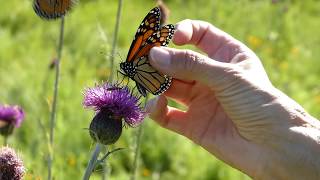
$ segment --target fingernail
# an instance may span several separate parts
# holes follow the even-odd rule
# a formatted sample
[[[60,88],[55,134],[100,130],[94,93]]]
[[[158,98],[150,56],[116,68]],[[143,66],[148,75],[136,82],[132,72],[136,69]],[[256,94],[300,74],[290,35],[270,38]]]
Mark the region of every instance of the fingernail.
[[[153,47],[155,48],[152,48],[150,52],[151,60],[152,61],[156,64],[163,68],[166,68],[170,66],[171,57],[169,52],[166,49],[158,47]]]
[[[145,109],[148,114],[152,113],[155,109],[157,105],[159,99],[159,95],[158,97],[156,97],[148,101],[146,105]]]

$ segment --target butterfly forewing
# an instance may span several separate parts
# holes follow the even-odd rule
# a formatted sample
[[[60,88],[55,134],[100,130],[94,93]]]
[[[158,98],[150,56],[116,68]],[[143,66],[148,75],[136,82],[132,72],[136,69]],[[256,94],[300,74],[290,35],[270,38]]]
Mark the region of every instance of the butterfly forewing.
[[[170,24],[162,27],[161,30],[154,33],[146,40],[146,44],[144,46],[140,47],[140,49],[134,57],[134,61],[139,61],[139,57],[146,56],[147,56],[151,48],[157,46],[167,46],[172,38],[174,33],[175,28],[174,25]]]
[[[174,25],[170,24],[162,27],[161,30],[155,33],[151,36],[148,38],[147,43],[149,44],[161,46],[167,46],[172,38],[174,33],[175,28]]]
[[[170,40],[172,39],[175,29],[173,25],[166,25],[160,28],[160,9],[156,7],[149,12],[140,25],[136,33],[135,38],[132,43],[129,50],[126,62],[122,62],[120,66],[124,73],[136,82],[136,85],[140,93],[145,97],[147,91],[155,95],[159,95],[165,91],[170,87],[171,81],[171,77],[162,74],[152,67],[149,61],[148,56],[151,48],[157,46],[167,46]]]
[[[153,8],[147,15],[141,23],[135,35],[135,37],[130,47],[127,57],[126,61],[129,62],[133,60],[141,47],[145,45],[146,41],[149,37],[160,29],[160,10],[157,6],[156,8]]]

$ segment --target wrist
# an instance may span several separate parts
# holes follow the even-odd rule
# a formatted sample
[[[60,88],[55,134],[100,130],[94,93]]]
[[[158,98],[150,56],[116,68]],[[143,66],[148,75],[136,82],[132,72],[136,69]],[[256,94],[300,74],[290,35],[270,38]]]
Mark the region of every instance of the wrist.
[[[320,128],[318,125],[317,127],[312,124],[307,123],[310,119],[305,119],[306,124],[300,126],[296,126],[289,128],[287,132],[281,134],[282,137],[274,140],[278,142],[273,145],[268,147],[270,155],[260,170],[255,179],[320,179],[320,160],[319,156],[320,152]]]

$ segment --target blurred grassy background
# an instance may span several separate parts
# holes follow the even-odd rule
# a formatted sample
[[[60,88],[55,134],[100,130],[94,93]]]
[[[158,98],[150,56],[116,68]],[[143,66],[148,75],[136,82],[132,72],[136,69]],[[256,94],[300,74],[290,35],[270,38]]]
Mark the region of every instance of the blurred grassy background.
[[[318,65],[320,56],[320,1],[312,0],[301,1],[295,0],[286,1],[274,0],[240,0],[236,1],[230,0],[221,1],[215,0],[167,0],[166,2],[171,11],[169,23],[175,23],[186,18],[203,20],[208,21],[245,43],[256,52],[261,59],[274,85],[302,104],[313,116],[320,117],[320,66]],[[28,171],[25,179],[47,179],[47,166],[46,162],[49,113],[52,98],[54,71],[48,68],[52,60],[56,57],[55,49],[57,42],[60,21],[49,22],[41,20],[32,10],[32,0],[12,0],[1,3],[0,10],[0,103],[21,104],[27,113],[26,119],[21,128],[17,129],[14,136],[8,142],[19,151],[23,158]],[[55,146],[54,175],[55,179],[81,179],[92,149],[92,144],[87,129],[94,112],[82,109],[82,92],[83,88],[106,79],[110,73],[109,65],[110,51],[117,6],[117,0],[81,0],[66,19],[66,27],[62,63],[62,68],[57,120],[55,136]],[[144,124],[144,130],[140,158],[139,179],[249,179],[245,175],[216,159],[208,153],[185,138],[163,129],[147,118]],[[121,57],[117,56],[117,64],[125,57],[137,27],[142,19],[151,8],[155,6],[155,0],[137,0],[131,1],[125,0],[121,22],[117,52]],[[111,169],[111,179],[128,179],[133,161],[133,147],[135,129],[125,129],[121,138],[115,147],[125,147],[126,149],[113,155],[109,161]],[[92,179],[99,179],[99,168]],[[191,48],[187,46],[177,48]]]

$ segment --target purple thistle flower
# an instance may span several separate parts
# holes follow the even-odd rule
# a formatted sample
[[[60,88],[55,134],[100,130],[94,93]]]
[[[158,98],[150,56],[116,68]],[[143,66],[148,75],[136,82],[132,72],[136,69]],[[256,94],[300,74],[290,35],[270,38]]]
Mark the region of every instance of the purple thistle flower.
[[[107,109],[111,111],[114,115],[123,118],[124,120],[129,126],[134,127],[142,122],[145,116],[145,112],[139,107],[139,98],[135,97],[130,91],[128,87],[120,87],[115,84],[107,83],[101,85],[97,85],[93,88],[86,88],[84,95],[84,100],[83,105],[87,108],[92,108],[98,112],[103,109]]]
[[[25,169],[22,161],[17,155],[13,149],[8,147],[2,147],[0,150],[0,179],[3,180],[21,180],[25,172]]]
[[[10,124],[12,124],[16,127],[19,127],[24,118],[24,112],[21,107],[17,106],[1,105],[0,106],[0,121],[2,121],[6,122]]]
[[[97,85],[92,88],[87,88],[84,93],[84,99],[83,104],[85,108],[91,108],[96,111],[96,115],[90,125],[90,133],[91,137],[95,140],[99,140],[100,143],[105,144],[112,144],[116,142],[119,138],[121,134],[122,130],[122,120],[131,127],[134,127],[140,124],[143,120],[146,114],[139,105],[139,98],[132,94],[128,87],[122,87],[118,85],[110,83],[106,83],[101,85]]]
[[[9,135],[12,133],[13,129],[13,127],[17,127],[16,128],[20,126],[24,118],[24,112],[21,107],[17,106],[1,105],[0,106],[0,134],[5,135]]]

